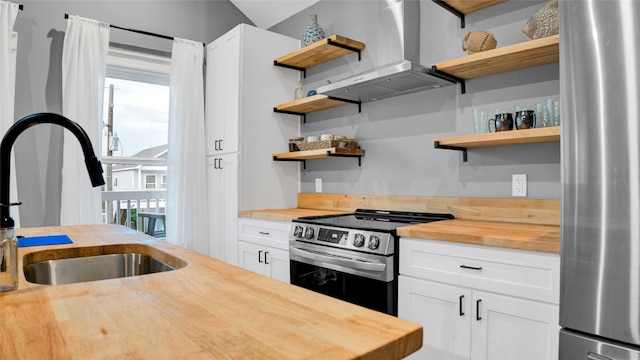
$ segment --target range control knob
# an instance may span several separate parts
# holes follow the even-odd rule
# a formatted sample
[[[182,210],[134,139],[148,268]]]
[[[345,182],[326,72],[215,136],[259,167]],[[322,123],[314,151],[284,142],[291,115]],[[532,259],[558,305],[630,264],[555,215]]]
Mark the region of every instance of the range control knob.
[[[361,247],[364,245],[365,239],[364,235],[359,233],[356,233],[352,244],[356,247]]]
[[[313,238],[314,236],[314,229],[310,227],[307,227],[305,231],[304,237],[309,240]]]
[[[294,231],[294,237],[298,238],[302,238],[303,234],[303,227],[298,225],[296,225]]]
[[[374,250],[378,249],[379,245],[380,245],[380,241],[379,237],[375,235],[371,235],[369,240],[368,247],[370,250]]]

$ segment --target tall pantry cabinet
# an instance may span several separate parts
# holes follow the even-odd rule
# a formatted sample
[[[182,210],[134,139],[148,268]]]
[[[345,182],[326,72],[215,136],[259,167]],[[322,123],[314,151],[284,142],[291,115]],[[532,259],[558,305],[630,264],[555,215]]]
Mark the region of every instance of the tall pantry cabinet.
[[[207,171],[207,183],[210,224],[209,255],[238,266],[238,211],[250,209],[281,208],[295,207],[299,184],[299,163],[273,162],[271,154],[286,151],[289,138],[299,135],[299,122],[295,117],[274,113],[272,105],[293,100],[299,74],[273,65],[273,60],[282,54],[291,52],[301,48],[299,40],[244,24],[240,24],[207,46],[206,105]]]

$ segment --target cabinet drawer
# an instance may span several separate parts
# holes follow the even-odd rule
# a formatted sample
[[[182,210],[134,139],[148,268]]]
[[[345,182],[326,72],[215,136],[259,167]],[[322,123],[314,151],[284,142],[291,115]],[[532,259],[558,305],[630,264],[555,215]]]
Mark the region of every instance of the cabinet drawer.
[[[462,286],[556,304],[559,304],[559,270],[560,260],[558,255],[537,252],[440,241],[409,238],[400,238],[400,274]]]
[[[277,248],[288,251],[289,235],[291,228],[291,222],[283,222],[248,219],[239,219],[239,239],[261,245]]]

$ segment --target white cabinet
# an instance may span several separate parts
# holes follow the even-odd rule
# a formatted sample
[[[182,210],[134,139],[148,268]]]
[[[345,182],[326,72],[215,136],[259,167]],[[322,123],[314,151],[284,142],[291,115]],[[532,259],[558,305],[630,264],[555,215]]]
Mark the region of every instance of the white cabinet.
[[[252,219],[239,219],[239,228],[238,257],[239,261],[238,266],[275,279],[288,283],[290,283],[290,269],[288,245],[288,238],[292,223],[286,222],[264,221]]]
[[[299,40],[248,25],[240,24],[207,46],[206,117],[206,130],[208,165],[208,198],[210,209],[210,256],[238,266],[238,220],[237,215],[240,210],[295,207],[299,188],[299,164],[291,162],[273,162],[271,154],[286,151],[289,138],[299,135],[299,121],[284,121],[284,115],[273,112],[273,105],[292,100],[299,74],[273,65],[273,60],[283,53],[287,53],[300,48]]]
[[[211,156],[207,157],[207,179],[208,189],[207,193],[208,201],[208,209],[210,218],[209,227],[209,256],[237,264],[237,227],[235,226],[237,219],[238,207],[237,203],[238,183],[238,153],[231,153],[218,156]],[[231,223],[231,227],[226,225]]]
[[[424,327],[423,348],[412,355],[411,359],[543,359],[558,359],[559,310],[559,255],[417,239],[402,238],[400,242],[399,311],[399,317],[419,323]]]
[[[207,155],[214,155],[238,151],[238,125],[240,74],[238,55],[240,51],[240,31],[230,31],[209,45],[207,49],[207,117],[206,150]]]

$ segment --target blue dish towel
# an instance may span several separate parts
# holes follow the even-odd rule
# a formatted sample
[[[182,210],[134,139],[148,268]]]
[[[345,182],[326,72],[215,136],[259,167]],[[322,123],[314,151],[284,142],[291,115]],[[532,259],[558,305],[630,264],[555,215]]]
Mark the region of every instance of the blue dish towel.
[[[66,235],[51,235],[49,236],[22,237],[18,237],[18,247],[24,247],[35,246],[48,245],[69,244],[73,243],[71,239]]]

